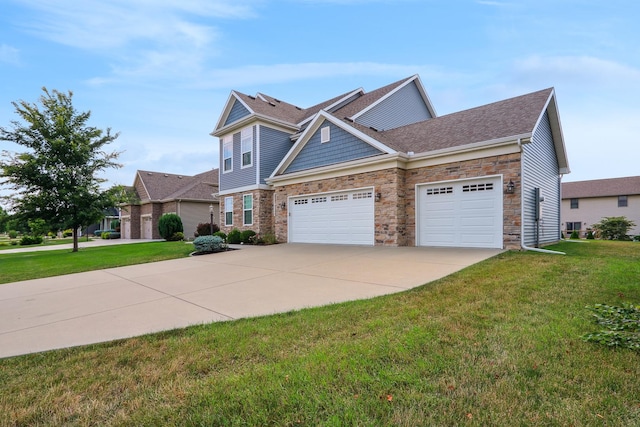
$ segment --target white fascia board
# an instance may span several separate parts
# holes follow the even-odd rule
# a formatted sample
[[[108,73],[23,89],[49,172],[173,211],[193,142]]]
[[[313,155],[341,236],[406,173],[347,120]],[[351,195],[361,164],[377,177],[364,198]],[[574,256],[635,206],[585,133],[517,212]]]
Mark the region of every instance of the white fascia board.
[[[558,162],[559,170],[561,174],[566,174],[570,173],[570,169],[563,134],[555,93],[555,89],[553,89],[534,127],[534,134],[543,117],[545,112],[548,112],[549,120],[551,128],[555,151]]]
[[[232,189],[221,191],[218,193],[218,197],[222,197],[227,195],[255,190],[274,190],[270,185],[259,184],[261,185],[252,185],[234,188]]]
[[[243,117],[243,118],[226,126],[211,133],[212,136],[219,137],[223,136],[229,133],[248,126],[252,122],[258,122],[258,124],[263,124],[289,132],[295,132],[300,129],[294,124],[280,120],[275,119],[271,117],[259,114],[252,113],[251,115]]]
[[[222,124],[227,118],[232,108],[233,104],[232,100],[235,100],[239,102],[252,114],[254,113],[252,109],[245,103],[241,99],[237,94],[237,92],[232,90],[225,104],[225,107],[220,117],[217,122],[213,132],[211,132],[212,137],[217,135],[215,135],[220,129]]]
[[[275,169],[270,177],[273,177],[283,172],[292,162],[306,144],[310,138],[320,127],[324,121],[328,121],[347,132],[353,135],[364,142],[385,153],[390,154],[396,153],[396,151],[382,143],[356,129],[350,126],[344,122],[336,118],[326,111],[322,110],[315,115],[313,120],[300,136],[297,140],[292,148]]]

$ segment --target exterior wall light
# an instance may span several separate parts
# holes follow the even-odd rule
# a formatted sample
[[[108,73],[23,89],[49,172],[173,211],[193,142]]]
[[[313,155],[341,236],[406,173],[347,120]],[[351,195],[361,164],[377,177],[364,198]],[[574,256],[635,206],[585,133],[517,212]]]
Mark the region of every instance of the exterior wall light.
[[[280,207],[283,211],[286,207],[286,201],[285,203],[284,201],[280,203]]]
[[[506,186],[506,193],[509,194],[513,194],[515,190],[515,185],[513,181],[511,179],[508,184]]]
[[[378,202],[381,200],[381,193],[379,192],[375,194],[375,201]]]

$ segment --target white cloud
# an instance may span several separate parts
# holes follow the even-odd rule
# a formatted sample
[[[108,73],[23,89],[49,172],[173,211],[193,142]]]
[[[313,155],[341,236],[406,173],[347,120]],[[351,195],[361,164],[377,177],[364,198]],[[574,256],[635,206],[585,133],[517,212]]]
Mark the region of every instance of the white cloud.
[[[0,44],[0,62],[1,62],[13,65],[20,65],[19,50],[11,46],[4,44]]]

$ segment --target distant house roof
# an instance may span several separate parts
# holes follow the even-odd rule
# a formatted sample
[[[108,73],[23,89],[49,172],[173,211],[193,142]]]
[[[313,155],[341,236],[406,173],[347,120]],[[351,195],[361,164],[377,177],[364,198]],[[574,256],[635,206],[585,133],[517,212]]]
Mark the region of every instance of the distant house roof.
[[[613,197],[623,195],[640,195],[640,176],[583,181],[569,182],[562,183],[562,199],[581,198],[604,197]]]
[[[214,200],[211,194],[218,193],[218,169],[214,169],[193,176],[181,175],[158,172],[138,170],[136,179],[140,180],[147,194],[146,195],[140,194],[141,202],[152,201],[187,200],[195,200],[210,201]]]

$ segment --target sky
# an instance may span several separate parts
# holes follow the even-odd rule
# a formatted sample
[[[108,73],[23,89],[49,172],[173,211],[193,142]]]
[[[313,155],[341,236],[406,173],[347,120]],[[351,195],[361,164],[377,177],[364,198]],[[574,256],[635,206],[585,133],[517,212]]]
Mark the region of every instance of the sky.
[[[12,120],[20,120],[11,102],[21,100],[36,104],[44,87],[64,92],[72,90],[75,109],[92,113],[89,125],[121,134],[108,148],[119,152],[122,168],[105,171],[106,185],[132,185],[137,170],[193,175],[218,167],[218,141],[210,135],[232,90],[254,95],[259,91],[304,108],[357,88],[369,91],[418,73],[439,116],[554,86],[571,173],[563,177],[563,182],[639,175],[640,101],[640,2],[629,0],[592,1],[588,0],[449,0],[47,0],[0,0],[0,126],[9,127]],[[23,147],[0,141],[0,150],[25,151]]]

